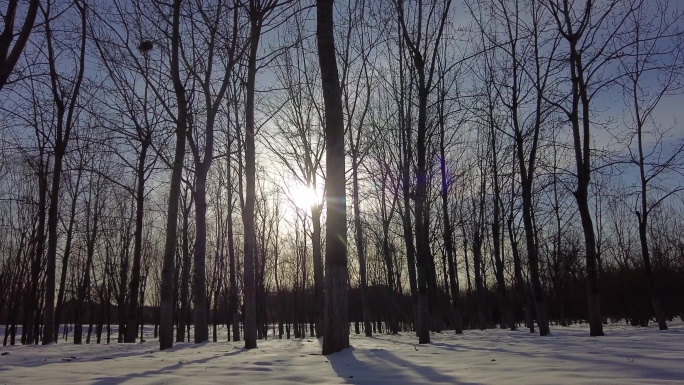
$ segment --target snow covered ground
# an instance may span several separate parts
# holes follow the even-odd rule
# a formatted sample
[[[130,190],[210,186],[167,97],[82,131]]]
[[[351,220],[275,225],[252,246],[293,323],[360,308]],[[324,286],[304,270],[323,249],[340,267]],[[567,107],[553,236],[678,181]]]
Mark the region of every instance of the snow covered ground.
[[[315,384],[332,383],[377,384],[439,383],[448,384],[639,384],[684,383],[684,322],[674,321],[669,330],[662,332],[653,327],[638,328],[622,325],[605,326],[606,337],[588,338],[588,326],[552,327],[552,335],[543,338],[521,330],[514,332],[506,330],[467,331],[461,336],[450,333],[434,334],[430,345],[416,345],[417,339],[408,332],[397,336],[381,335],[370,338],[351,335],[352,348],[326,357],[320,354],[320,343],[315,339],[258,341],[259,349],[245,350],[239,342],[222,342],[197,345],[188,343],[176,344],[173,349],[159,352],[157,340],[150,338],[139,344],[82,345],[76,346],[68,342],[50,346],[28,346],[0,347],[0,384],[187,384],[300,383]]]

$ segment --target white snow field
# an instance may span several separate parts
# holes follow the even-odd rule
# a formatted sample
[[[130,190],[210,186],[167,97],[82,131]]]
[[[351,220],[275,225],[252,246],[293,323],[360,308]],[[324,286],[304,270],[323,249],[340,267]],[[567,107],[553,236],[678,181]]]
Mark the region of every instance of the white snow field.
[[[658,331],[656,327],[638,328],[622,325],[609,325],[605,327],[606,336],[597,338],[588,337],[588,326],[552,327],[552,336],[543,337],[521,330],[513,332],[506,330],[467,331],[459,337],[451,332],[432,335],[432,344],[416,345],[417,339],[409,333],[392,336],[383,334],[368,338],[351,334],[352,348],[326,357],[320,354],[320,342],[312,338],[300,340],[276,340],[258,341],[259,349],[244,350],[241,342],[222,342],[201,344],[181,343],[166,351],[158,351],[158,340],[148,338],[144,343],[76,346],[68,342],[47,346],[8,346],[0,348],[0,384],[251,384],[255,383],[276,384],[292,383],[313,384],[639,384],[684,383],[684,323],[675,320],[668,331]]]

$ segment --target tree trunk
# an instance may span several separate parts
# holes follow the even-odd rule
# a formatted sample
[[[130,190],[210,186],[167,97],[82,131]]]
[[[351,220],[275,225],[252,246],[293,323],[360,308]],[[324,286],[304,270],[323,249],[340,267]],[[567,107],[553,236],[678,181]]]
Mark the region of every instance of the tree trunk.
[[[476,296],[476,304],[479,326],[482,331],[488,328],[487,305],[485,289],[483,279],[484,275],[482,269],[483,264],[482,247],[483,237],[479,230],[476,230],[473,236],[473,243],[472,247],[473,257],[474,273]]]
[[[47,164],[43,164],[43,154],[41,149],[39,178],[39,182],[38,223],[38,227],[31,242],[35,242],[34,253],[31,263],[30,289],[27,291],[28,295],[24,312],[22,333],[21,340],[21,344],[33,344],[33,328],[32,319],[35,313],[41,311],[38,309],[39,297],[38,293],[40,281],[40,274],[43,261],[45,245],[45,233],[48,189],[47,186]]]
[[[82,340],[83,317],[85,312],[84,307],[84,302],[89,295],[91,276],[91,268],[93,261],[98,231],[100,204],[100,192],[96,191],[94,206],[91,212],[91,203],[88,202],[86,211],[86,261],[84,269],[84,276],[83,281],[78,290],[75,326],[74,329],[74,344],[81,344]],[[94,311],[91,300],[90,309],[91,314]]]
[[[651,299],[657,322],[660,330],[667,330],[668,328],[661,303],[660,295],[660,291],[656,284],[651,259],[647,235],[648,227],[648,217],[650,209],[648,206],[647,193],[647,181],[645,170],[645,159],[643,145],[641,126],[638,129],[639,163],[641,187],[641,212],[637,212],[639,236],[641,249],[641,254],[648,282]]]
[[[589,203],[588,191],[591,174],[591,158],[590,129],[591,125],[590,104],[591,97],[588,87],[583,59],[585,48],[580,42],[583,35],[596,32],[590,28],[586,29],[586,21],[582,21],[576,31],[570,19],[576,14],[571,8],[572,4],[564,2],[562,8],[557,3],[549,3],[553,15],[556,20],[560,32],[569,45],[569,57],[567,62],[570,68],[571,92],[571,108],[565,110],[571,124],[577,183],[576,189],[573,193],[576,201],[581,222],[585,244],[588,307],[588,319],[590,326],[590,336],[603,336],[603,329],[600,306],[598,267],[598,256],[596,244],[596,238]],[[581,14],[582,20],[591,20],[592,2],[587,3]],[[594,61],[589,57],[589,62]]]
[[[245,137],[245,179],[246,185],[245,202],[243,210],[244,236],[244,307],[245,311],[244,320],[245,349],[257,348],[256,301],[255,262],[256,255],[255,234],[255,197],[256,193],[255,182],[256,167],[255,152],[255,126],[254,115],[256,67],[259,40],[261,35],[261,18],[260,11],[251,1],[250,12],[251,27],[250,36],[250,48],[248,57],[246,102],[245,109],[246,118]]]
[[[492,137],[491,141],[492,149],[492,175],[494,191],[492,227],[492,236],[493,254],[495,262],[495,273],[500,311],[500,326],[502,330],[508,326],[513,332],[516,328],[515,323],[512,318],[512,313],[510,307],[504,274],[504,261],[502,256],[501,245],[502,241],[501,232],[501,188],[499,182],[498,147],[496,141],[496,131],[493,125],[490,134]],[[493,121],[493,117],[489,116]]]
[[[321,216],[322,206],[317,203],[311,208],[312,214],[312,249],[314,272],[314,290],[315,304],[314,311],[315,329],[316,337],[319,338],[324,335],[324,307],[325,303],[324,290],[324,277],[321,244]],[[316,183],[314,177],[314,189]]]
[[[352,161],[352,173],[353,205],[356,246],[359,264],[359,273],[362,307],[362,312],[365,336],[370,337],[372,336],[370,311],[368,302],[366,264],[366,260],[360,211],[359,192],[358,169],[359,166],[356,154],[354,154]]]
[[[45,293],[44,329],[42,341],[43,345],[50,344],[56,341],[54,324],[56,259],[58,238],[57,230],[59,219],[59,194],[63,159],[74,123],[74,118],[77,102],[85,72],[86,40],[86,5],[78,1],[73,1],[80,14],[80,32],[77,76],[73,79],[74,85],[67,106],[63,97],[63,92],[60,88],[57,70],[56,57],[53,46],[52,30],[49,22],[45,21],[46,38],[52,93],[57,109],[57,123],[54,150],[54,163],[52,181],[52,188],[50,192],[50,206],[48,214],[48,242]],[[53,15],[45,15],[48,20]]]
[[[181,0],[173,0],[173,15],[171,45],[171,61],[170,66],[177,103],[176,130],[176,146],[169,193],[166,229],[166,237],[163,258],[161,290],[160,319],[159,333],[160,349],[164,350],[173,346],[174,268],[175,256],[180,189],[185,151],[187,124],[187,103],[184,84],[180,78],[179,63],[180,25]]]
[[[61,179],[62,163],[63,156],[65,151],[60,149],[55,152],[55,157],[53,171],[52,185],[50,193],[50,202],[48,214],[48,246],[47,253],[45,307],[44,320],[44,329],[42,344],[45,345],[55,342],[57,337],[54,333],[54,317],[53,313],[55,292],[54,294],[58,236],[57,231],[59,210],[59,192]]]
[[[600,307],[600,302],[595,238],[594,233],[593,226],[586,193],[586,187],[582,187],[582,191],[579,189],[575,193],[581,218],[584,235],[586,251],[587,286],[588,292],[588,319],[590,326],[590,336],[603,336],[603,330]]]
[[[64,296],[67,276],[69,259],[72,245],[74,224],[76,215],[76,208],[78,195],[78,191],[82,174],[82,167],[79,167],[77,171],[76,180],[74,183],[74,193],[71,204],[69,220],[69,224],[67,230],[65,247],[62,259],[62,265],[60,277],[60,282],[57,299],[57,303],[55,313],[55,319],[54,332],[55,336],[58,336],[58,329],[62,316],[64,301]]]
[[[137,330],[138,296],[141,276],[140,272],[141,268],[142,250],[142,237],[144,214],[145,186],[145,166],[147,151],[149,145],[149,141],[142,141],[137,168],[136,211],[136,218],[134,236],[133,267],[131,273],[132,274],[129,291],[130,295],[129,306],[127,314],[126,331],[124,342],[133,343],[136,341]]]
[[[239,317],[238,310],[238,295],[236,275],[235,253],[232,212],[230,213],[228,219],[229,267],[229,282],[230,286],[229,293],[229,312],[228,316],[231,324],[232,324],[232,341],[240,341]],[[229,199],[232,199],[232,194],[229,194]],[[232,201],[231,203],[231,209],[233,206]]]
[[[126,315],[127,311],[126,304],[127,295],[126,290],[128,279],[129,257],[129,249],[127,246],[130,242],[130,227],[122,224],[121,233],[120,262],[119,271],[119,283],[118,287],[119,291],[117,295],[118,324],[119,326],[117,342],[122,343],[124,342],[124,338],[126,322]]]
[[[334,37],[333,14],[333,0],[318,0],[317,5],[317,38],[325,111],[325,140],[326,144],[327,192],[326,268],[325,280],[326,284],[325,325],[322,353],[325,355],[337,352],[349,347],[349,336],[347,287],[348,283],[347,258],[346,196],[345,179],[344,119],[342,105],[342,95],[337,67]]]
[[[232,341],[240,341],[238,305],[238,292],[236,274],[234,228],[233,218],[232,214],[235,208],[233,200],[233,194],[232,185],[233,183],[231,163],[231,158],[229,155],[226,159],[227,179],[226,177],[227,185],[226,191],[228,206],[227,229],[229,261],[229,296],[228,317],[229,321],[232,325]],[[229,133],[228,142],[232,145],[232,140]]]
[[[206,290],[206,240],[207,236],[206,231],[206,214],[207,210],[206,191],[207,174],[210,166],[211,158],[206,158],[196,170],[195,183],[195,192],[196,232],[193,265],[193,284],[192,288],[193,302],[194,342],[197,343],[208,341],[207,295]]]
[[[429,235],[430,223],[431,203],[427,198],[427,190],[423,220],[425,230],[423,234],[427,252],[427,269],[426,269],[429,300],[430,331],[441,332],[443,327],[443,322],[440,314],[438,310],[439,306],[439,299],[440,289],[437,283],[436,266],[430,245],[430,239]],[[427,178],[427,170],[425,174]]]
[[[403,210],[403,229],[404,241],[406,245],[407,265],[412,303],[413,323],[415,332],[418,333],[420,320],[419,317],[419,301],[417,279],[415,249],[412,225],[410,203],[410,165],[411,161],[410,146],[407,133],[411,131],[407,128],[401,132],[403,149],[402,180]]]
[[[440,104],[440,118],[439,122],[440,132],[440,156],[441,190],[443,230],[444,247],[448,264],[448,272],[449,286],[451,294],[452,312],[455,334],[463,334],[463,322],[460,303],[460,292],[454,254],[453,231],[449,215],[448,194],[449,181],[447,180],[446,165],[445,134],[444,119],[442,111],[442,107]],[[441,102],[443,105],[444,101],[442,98]]]
[[[189,313],[189,285],[191,264],[189,232],[189,216],[192,203],[190,194],[186,194],[183,204],[182,215],[181,242],[182,267],[180,289],[180,311],[179,309],[176,337],[176,342],[185,342],[185,330],[190,320]]]
[[[537,323],[539,327],[539,332],[541,336],[546,336],[549,332],[549,327],[548,318],[545,311],[545,305],[544,294],[539,273],[539,263],[537,243],[535,241],[532,217],[532,204],[531,187],[525,183],[522,188],[523,212],[523,220],[525,229],[526,243],[528,255],[528,260],[530,271],[530,276],[532,283],[532,289],[535,302],[535,307],[537,315]]]

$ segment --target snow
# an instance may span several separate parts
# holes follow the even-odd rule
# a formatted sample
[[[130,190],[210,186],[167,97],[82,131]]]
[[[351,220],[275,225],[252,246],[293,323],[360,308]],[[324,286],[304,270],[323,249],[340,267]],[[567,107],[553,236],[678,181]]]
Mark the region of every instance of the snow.
[[[469,331],[459,337],[452,332],[433,334],[431,344],[419,345],[410,332],[394,336],[383,334],[368,338],[351,334],[352,348],[329,356],[320,356],[320,342],[314,338],[258,341],[259,349],[244,350],[241,342],[222,342],[201,344],[181,343],[166,351],[158,351],[158,340],[147,338],[145,343],[100,345],[94,344],[76,346],[68,342],[47,346],[8,346],[0,348],[0,384],[166,384],[210,383],[225,384],[256,383],[273,384],[294,383],[317,384],[325,383],[382,384],[434,383],[451,384],[651,384],[684,382],[684,323],[676,320],[668,331],[658,331],[656,327],[639,328],[623,325],[606,325],[604,337],[588,337],[588,326],[552,327],[552,336],[542,337],[522,329],[514,332],[497,329]]]

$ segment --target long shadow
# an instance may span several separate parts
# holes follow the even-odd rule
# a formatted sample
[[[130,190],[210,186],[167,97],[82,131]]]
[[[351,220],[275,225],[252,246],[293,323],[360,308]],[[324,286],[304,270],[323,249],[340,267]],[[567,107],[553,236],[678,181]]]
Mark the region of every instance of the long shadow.
[[[507,354],[519,356],[523,356],[535,358],[539,355],[528,352],[522,351],[515,351],[507,349],[503,347],[489,347],[471,346],[467,346],[457,347],[449,344],[439,343],[431,343],[431,345],[436,347],[442,349],[453,352],[462,351],[480,351],[487,352],[495,354]]]
[[[371,351],[373,355],[359,359],[357,350],[352,347],[331,355],[327,357],[337,375],[347,383],[354,384],[402,384],[433,383],[476,385],[476,383],[469,383],[460,380],[456,377],[439,372],[432,367],[415,364],[400,358],[388,351],[380,349]]]
[[[617,359],[608,357],[616,357],[609,352],[605,354],[601,353],[593,353],[580,355],[580,353],[574,354],[568,354],[560,352],[555,352],[550,354],[559,362],[563,360],[574,362],[585,362],[589,365],[598,365],[606,368],[625,377],[644,380],[645,383],[651,380],[681,380],[684,376],[684,370],[673,370],[667,367],[657,367],[645,366],[641,364],[643,359],[650,359],[660,361],[672,361],[676,366],[682,359],[673,357],[674,358],[651,357],[636,355],[630,355]]]
[[[525,356],[532,362],[542,357],[548,358],[552,356],[557,364],[563,361],[578,362],[585,362],[589,365],[598,365],[613,368],[612,372],[625,374],[625,377],[647,379],[679,379],[684,378],[684,370],[678,371],[665,367],[650,367],[642,365],[643,360],[671,361],[678,363],[681,357],[656,357],[640,354],[640,350],[630,352],[623,360],[615,359],[615,354],[610,351],[604,353],[588,350],[583,354],[580,350],[570,353],[559,350],[534,353],[510,349],[503,347],[465,346],[459,349],[466,351],[479,351],[505,355],[511,357]],[[439,343],[432,343],[431,345],[450,351],[458,351],[456,347],[449,344]],[[541,337],[538,341],[545,345],[551,340]],[[554,348],[561,349],[564,345],[557,344]],[[667,365],[672,368],[678,365]]]
[[[632,338],[625,342],[629,347],[621,354],[625,357],[616,357],[616,353],[611,350],[616,347],[611,344],[600,346],[607,351],[598,350],[586,341],[593,338],[582,335],[540,337],[523,334],[517,336],[522,338],[509,339],[502,343],[495,341],[489,346],[477,346],[472,344],[472,340],[464,340],[462,346],[457,340],[445,342],[433,342],[427,345],[443,350],[445,355],[451,352],[477,351],[508,356],[525,357],[530,360],[535,361],[543,357],[554,356],[557,362],[565,361],[578,362],[585,362],[590,365],[599,365],[608,369],[612,372],[621,373],[630,378],[655,379],[679,379],[684,378],[684,370],[675,370],[677,365],[668,364],[663,367],[654,367],[642,365],[643,360],[670,361],[679,362],[681,355],[665,358],[643,353],[651,351],[651,347],[640,338],[633,337],[643,337],[630,331],[624,335]],[[681,352],[663,347],[658,353],[675,352]],[[679,337],[681,330],[674,330],[673,336]],[[620,333],[611,333],[611,337],[622,337]],[[396,343],[414,345],[404,341],[392,341]],[[549,347],[554,348],[548,352]]]
[[[28,361],[23,361],[15,366],[27,368],[36,368],[46,365],[50,365],[61,362],[90,362],[106,360],[115,360],[119,358],[141,357],[160,352],[157,345],[149,345],[149,349],[139,350],[134,349],[140,344],[112,343],[114,344],[89,344],[77,345],[71,344],[71,347],[91,347],[96,351],[98,347],[105,348],[114,345],[116,350],[108,350],[94,354],[80,356],[84,353],[88,353],[88,350],[84,349],[77,352],[65,351],[63,357],[56,356],[40,360]],[[31,349],[41,349],[47,352],[52,346],[56,347],[58,345],[50,345],[46,346],[36,345],[23,345],[25,350],[15,350],[16,354],[24,354],[31,357]],[[201,347],[204,344],[178,343],[172,349],[168,350],[170,352]]]
[[[95,385],[117,385],[138,378],[152,377],[163,374],[168,374],[185,366],[196,364],[203,364],[220,358],[237,355],[248,350],[244,349],[241,349],[220,355],[211,356],[200,359],[183,361],[157,369],[136,373],[128,373],[123,375],[117,376],[102,377],[92,384]]]

